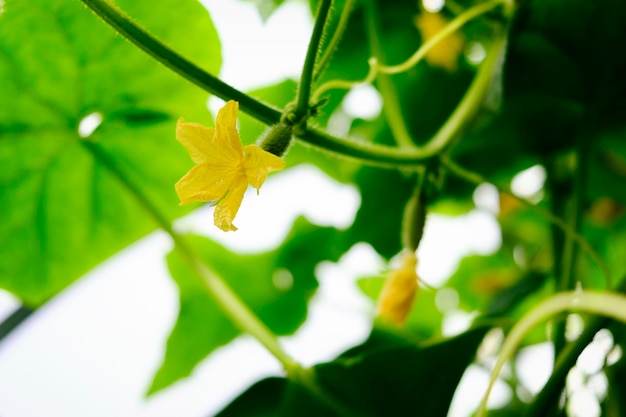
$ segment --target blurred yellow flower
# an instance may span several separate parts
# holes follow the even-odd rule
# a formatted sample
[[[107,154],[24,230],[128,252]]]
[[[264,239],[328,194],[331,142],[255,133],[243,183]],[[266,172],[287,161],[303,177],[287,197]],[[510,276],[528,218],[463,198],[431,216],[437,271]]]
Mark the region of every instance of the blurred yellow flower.
[[[175,184],[175,188],[182,205],[194,202],[215,202],[214,224],[224,231],[234,231],[238,229],[233,225],[233,221],[240,206],[245,192],[249,183],[258,190],[270,172],[284,168],[284,161],[279,157],[268,152],[255,145],[242,146],[236,124],[238,108],[238,103],[230,100],[218,111],[215,129],[195,123],[187,123],[181,118],[177,123],[176,138],[189,152],[191,159],[197,164]]]
[[[416,271],[417,259],[414,251],[406,250],[402,255],[400,268],[390,271],[378,299],[377,312],[377,316],[388,322],[402,327],[408,316],[417,293],[418,285],[418,277]]]
[[[426,54],[425,58],[428,63],[433,66],[445,69],[449,72],[453,72],[456,70],[458,57],[462,51],[464,44],[463,38],[458,32],[454,32],[440,41]],[[415,19],[415,23],[422,37],[422,42],[424,43],[433,37],[449,23],[441,14],[422,11]]]

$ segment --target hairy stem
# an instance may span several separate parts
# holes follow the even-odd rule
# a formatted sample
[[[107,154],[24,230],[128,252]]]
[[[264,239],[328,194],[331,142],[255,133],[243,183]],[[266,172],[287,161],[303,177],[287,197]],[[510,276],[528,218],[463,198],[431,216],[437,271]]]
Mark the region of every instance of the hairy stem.
[[[321,0],[316,15],[314,27],[308,47],[303,68],[301,75],[297,94],[296,107],[294,111],[297,120],[302,118],[306,118],[309,112],[311,87],[313,80],[313,75],[316,59],[318,55],[324,29],[329,12],[332,0]]]
[[[346,1],[342,10],[338,24],[328,45],[315,68],[312,78],[313,84],[317,82],[327,67],[344,33],[351,13],[354,5],[354,0],[346,0]]]

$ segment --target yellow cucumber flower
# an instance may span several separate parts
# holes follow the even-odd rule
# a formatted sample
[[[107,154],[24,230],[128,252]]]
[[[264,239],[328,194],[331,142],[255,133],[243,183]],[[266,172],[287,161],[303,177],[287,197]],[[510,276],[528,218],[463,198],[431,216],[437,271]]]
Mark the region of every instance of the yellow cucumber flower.
[[[402,326],[408,316],[417,293],[418,285],[418,277],[416,271],[417,259],[414,251],[406,251],[402,255],[400,268],[390,271],[377,301],[377,316],[388,322],[392,323],[398,326]]]
[[[426,54],[425,59],[430,65],[444,69],[451,73],[456,70],[458,57],[463,50],[464,40],[461,34],[457,30],[440,41]],[[421,34],[424,43],[440,32],[449,22],[439,13],[433,13],[426,11],[422,11],[415,19],[415,24]]]
[[[230,100],[218,112],[214,129],[195,123],[187,123],[182,118],[177,121],[176,138],[189,152],[191,159],[197,164],[175,184],[175,188],[182,205],[194,202],[215,202],[214,224],[223,231],[234,231],[238,229],[233,225],[233,221],[240,206],[248,184],[259,190],[269,173],[284,168],[284,162],[281,158],[268,152],[255,145],[242,146],[236,124],[238,108],[238,102]]]

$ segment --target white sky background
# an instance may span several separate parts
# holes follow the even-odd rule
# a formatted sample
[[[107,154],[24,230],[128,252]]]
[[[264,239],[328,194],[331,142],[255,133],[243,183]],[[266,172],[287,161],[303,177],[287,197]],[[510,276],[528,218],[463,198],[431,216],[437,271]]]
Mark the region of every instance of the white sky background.
[[[279,364],[250,337],[244,336],[217,352],[198,366],[191,377],[148,399],[142,397],[161,360],[167,336],[176,319],[178,308],[178,292],[168,275],[164,257],[171,247],[168,237],[157,231],[98,267],[45,306],[0,344],[0,416],[5,417],[166,417],[206,417],[218,411],[243,389],[263,376],[280,373]],[[282,240],[296,216],[303,213],[317,224],[348,227],[359,205],[359,195],[353,187],[336,183],[311,166],[299,168],[270,176],[259,197],[249,191],[236,220],[239,232],[226,234],[213,227],[211,208],[202,208],[176,223],[178,228],[205,234],[230,247],[247,251],[271,249]],[[244,90],[274,83],[288,77],[298,77],[312,26],[307,4],[288,2],[263,25],[252,4],[223,0],[205,0],[222,39],[224,54],[223,79]],[[306,365],[327,360],[366,337],[370,329],[372,306],[355,288],[354,281],[359,276],[376,274],[386,267],[368,245],[358,245],[337,264],[326,263],[319,268],[320,289],[311,303],[308,322],[293,336],[283,339],[286,350]],[[430,285],[437,286],[454,270],[460,257],[472,253],[491,253],[500,245],[499,229],[493,215],[494,194],[488,190],[476,199],[483,208],[456,219],[433,215],[429,217],[420,253],[419,275]],[[474,386],[474,397],[481,395],[487,383],[484,371],[473,369],[465,376],[466,386]],[[457,400],[452,415],[462,416],[475,405],[471,395]],[[0,292],[0,318],[6,316],[16,305],[15,299]],[[373,109],[381,108],[377,96],[366,91]],[[348,101],[343,108],[349,113],[351,107]]]

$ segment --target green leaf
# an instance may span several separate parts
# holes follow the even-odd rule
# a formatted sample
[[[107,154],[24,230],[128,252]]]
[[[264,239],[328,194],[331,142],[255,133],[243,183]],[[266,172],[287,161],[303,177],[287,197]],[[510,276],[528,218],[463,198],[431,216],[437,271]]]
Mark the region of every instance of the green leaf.
[[[148,216],[138,199],[138,191],[169,219],[180,216],[190,209],[180,209],[172,186],[192,165],[185,151],[174,139],[175,121],[181,115],[197,121],[207,121],[206,94],[186,82],[130,44],[75,0],[34,0],[29,2],[9,1],[0,28],[0,195],[3,218],[0,228],[0,286],[21,298],[29,306],[40,305],[103,260],[155,229],[156,223]],[[123,0],[118,5],[158,37],[213,73],[218,72],[221,62],[219,40],[208,14],[196,1],[161,0],[147,3]],[[83,139],[78,132],[80,121],[91,113],[100,113],[103,121],[91,135]]]
[[[527,312],[553,292],[553,286],[548,274],[532,268],[522,269],[515,263],[511,249],[504,245],[498,252],[485,256],[469,256],[462,259],[457,269],[445,286],[455,290],[459,297],[459,308],[468,312],[477,312],[484,318],[502,318],[512,321],[518,320]],[[525,340],[525,345],[543,342],[547,339],[544,326],[537,326]]]
[[[231,252],[209,239],[194,236],[191,241],[201,256],[212,267],[275,334],[284,335],[292,333],[304,322],[307,312],[307,301],[314,293],[318,285],[314,272],[316,265],[323,260],[336,261],[341,254],[336,245],[338,231],[333,228],[323,228],[312,225],[303,218],[298,218],[282,246],[272,251],[259,254],[242,255]],[[148,394],[152,394],[189,375],[195,366],[217,348],[233,340],[240,332],[214,302],[198,279],[180,257],[176,250],[167,256],[170,271],[180,290],[180,309],[177,321],[168,339],[165,358],[153,381]]]
[[[430,416],[445,416],[459,380],[474,356],[477,348],[487,330],[485,327],[473,329],[456,337],[441,342],[418,347],[409,345],[382,349],[374,349],[351,360],[326,364],[317,366],[318,379],[323,387],[330,392],[343,403],[350,405],[352,409],[360,410],[365,414],[377,416],[408,415],[417,412]]]
[[[508,213],[503,211],[498,219],[501,227],[503,238],[503,245],[507,247],[509,260],[512,261],[511,257],[516,246],[523,248],[525,257],[531,262],[531,261],[538,267],[547,268],[551,266],[552,262],[550,250],[551,239],[550,230],[550,223],[545,217],[535,211],[521,207],[514,201],[513,206]]]
[[[626,29],[622,23],[622,18],[626,12],[626,4],[618,0],[613,0],[600,3],[576,0],[566,2],[559,0],[538,1],[534,0],[521,3],[511,32],[504,73],[505,112],[509,111],[511,123],[508,129],[501,132],[501,137],[509,138],[505,143],[511,143],[510,134],[516,129],[522,129],[522,146],[537,156],[547,157],[552,153],[571,149],[575,142],[576,135],[586,128],[594,133],[602,130],[609,124],[624,125],[623,112],[625,107],[623,74],[626,69],[626,56],[612,52],[626,48]],[[591,143],[591,138],[585,138]]]
[[[365,345],[348,356],[344,355],[332,362],[314,367],[318,382],[326,396],[351,411],[351,415],[376,417],[414,415],[445,416],[459,380],[472,359],[478,346],[488,328],[476,328],[451,339],[420,346],[395,341],[383,346],[378,342],[372,346]],[[283,380],[282,384],[274,377],[257,383],[223,410],[218,416],[256,416],[255,399],[263,399],[262,415],[285,416],[311,416],[316,415],[335,416],[340,414],[296,384]]]
[[[302,417],[334,416],[331,410],[311,396],[302,386],[290,382],[283,378],[271,377],[255,383],[224,409],[215,417],[284,417],[296,415]],[[296,414],[292,414],[295,410]]]
[[[407,109],[405,118],[412,134],[418,144],[422,144],[431,137],[435,135],[455,109],[473,77],[473,73],[466,68],[462,68],[451,74],[441,69],[429,67],[425,64],[421,64],[413,70],[418,76],[401,78],[397,81],[399,91],[411,92],[410,94],[406,93],[402,99],[402,108]]]
[[[494,296],[517,282],[520,276],[520,272],[511,258],[510,254],[501,250],[492,255],[484,256],[478,255],[468,256],[462,259],[456,271],[445,285],[456,290],[459,294],[460,308],[468,312],[477,311],[486,312],[489,305]]]
[[[504,97],[503,108],[496,118],[465,136],[455,150],[458,159],[463,165],[482,173],[496,181],[509,178],[516,172],[536,163],[542,163],[573,150],[578,136],[586,134],[582,139],[594,147],[593,152],[609,152],[611,148],[599,139],[608,128],[612,133],[623,128],[626,105],[623,77],[626,67],[626,55],[613,53],[626,47],[626,27],[621,23],[626,10],[626,3],[616,0],[599,3],[582,0],[565,1],[557,0],[530,0],[521,3],[510,32],[504,71]],[[620,183],[601,174],[589,183],[592,194],[598,188],[617,187]]]
[[[573,74],[580,74],[581,87],[585,93],[585,97],[590,103],[599,104],[603,94],[615,89],[616,84],[624,87],[623,74],[626,67],[626,57],[622,54],[616,54],[614,51],[623,49],[626,44],[626,28],[622,23],[626,5],[622,0],[610,0],[599,3],[582,0],[565,1],[559,0],[532,0],[522,4],[514,28],[515,33],[532,32],[541,36],[560,50],[562,55],[567,57],[567,61],[563,60],[561,65],[553,67],[551,71],[546,68],[541,69],[549,74],[559,74],[552,79],[560,86],[571,82]],[[540,73],[527,73],[527,82],[531,83]],[[542,65],[537,59],[536,64]],[[539,54],[544,52],[538,49]]]
[[[530,271],[525,274],[516,282],[502,290],[494,296],[486,312],[487,315],[502,316],[517,306],[521,302],[540,289],[543,284],[547,281],[547,277],[543,274],[532,271]]]

